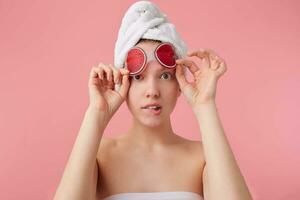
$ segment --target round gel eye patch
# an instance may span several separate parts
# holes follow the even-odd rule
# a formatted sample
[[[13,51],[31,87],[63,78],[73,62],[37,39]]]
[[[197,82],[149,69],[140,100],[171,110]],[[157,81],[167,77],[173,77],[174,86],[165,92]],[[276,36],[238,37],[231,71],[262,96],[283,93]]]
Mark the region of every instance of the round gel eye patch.
[[[127,53],[127,54],[125,62],[125,66],[129,71],[129,75],[136,75],[141,73],[145,68],[147,61],[147,57],[145,52],[142,48],[138,47],[132,47]],[[158,62],[165,67],[170,68],[175,68],[176,66],[176,61],[177,57],[175,53],[175,49],[173,45],[170,43],[160,43],[162,44],[158,45],[154,52],[155,57]]]

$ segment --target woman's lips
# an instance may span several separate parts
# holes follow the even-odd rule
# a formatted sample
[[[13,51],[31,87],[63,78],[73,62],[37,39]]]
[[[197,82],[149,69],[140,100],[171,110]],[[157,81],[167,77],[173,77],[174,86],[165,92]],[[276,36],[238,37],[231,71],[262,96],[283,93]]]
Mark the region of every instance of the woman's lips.
[[[147,112],[150,112],[151,114],[158,115],[161,113],[162,107],[158,108],[160,109],[155,109],[145,108],[141,108]]]

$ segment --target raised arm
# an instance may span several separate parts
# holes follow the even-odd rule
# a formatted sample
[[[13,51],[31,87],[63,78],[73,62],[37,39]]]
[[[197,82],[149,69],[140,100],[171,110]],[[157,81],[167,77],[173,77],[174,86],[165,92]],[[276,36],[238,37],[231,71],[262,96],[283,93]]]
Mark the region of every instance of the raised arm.
[[[205,159],[206,163],[203,172],[203,184],[204,198],[210,200],[216,200],[220,199],[225,200],[252,200],[252,198],[242,174],[235,159],[232,151],[226,137],[220,121],[215,103],[211,103],[205,104],[198,107],[198,111],[196,114],[197,120],[199,124],[202,135],[202,141]]]
[[[92,107],[89,107],[86,112],[78,135],[77,137],[71,153],[55,195],[54,200],[81,200],[88,199],[92,200],[95,199],[96,193],[96,189],[98,177],[98,171],[97,154],[103,133],[104,130],[107,124],[105,121],[105,116],[99,110]]]
[[[195,62],[185,59],[179,59],[175,62],[178,64],[176,71],[176,76],[181,89],[195,113],[201,130],[204,155],[206,163],[203,172],[203,188],[205,200],[248,200],[252,199],[251,195],[237,164],[226,137],[219,118],[215,102],[217,82],[222,75],[228,70],[224,59],[219,56],[211,49],[200,49],[200,50],[188,52],[187,56],[195,56],[201,59],[201,68]],[[186,67],[190,70],[194,77],[194,82],[192,83],[188,82],[184,73],[184,67]]]
[[[98,172],[98,168],[97,155],[104,130],[111,118],[126,98],[129,87],[128,71],[121,69],[118,70],[112,66],[100,63],[97,67],[93,67],[90,73],[88,86],[89,86],[90,103],[85,115],[77,137],[62,177],[54,197],[54,200],[92,200],[96,199]],[[115,84],[120,84],[119,89],[115,88]]]

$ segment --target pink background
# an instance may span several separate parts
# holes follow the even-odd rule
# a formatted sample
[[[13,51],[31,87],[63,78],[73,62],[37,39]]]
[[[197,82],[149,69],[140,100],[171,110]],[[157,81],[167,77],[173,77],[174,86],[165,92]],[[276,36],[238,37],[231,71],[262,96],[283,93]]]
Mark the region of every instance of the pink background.
[[[113,63],[113,52],[119,26],[124,13],[133,1],[73,1],[51,0],[47,1],[27,0],[29,1],[4,0],[0,2],[0,120],[0,199],[10,200],[25,199],[36,200],[52,198],[79,130],[89,100],[87,84],[90,67],[100,62]],[[218,83],[217,104],[222,123],[242,172],[255,200],[293,200],[300,199],[300,138],[299,134],[300,96],[299,92],[300,82],[300,63],[299,59],[300,45],[300,1],[258,1],[240,1],[236,0],[224,1],[154,1],[176,26],[178,31],[185,40],[190,49],[211,48],[227,61],[228,70]],[[182,94],[172,115],[174,130],[184,137],[201,141],[201,134],[195,118]],[[105,137],[115,137],[128,128],[130,114],[124,103],[110,123],[105,132]]]

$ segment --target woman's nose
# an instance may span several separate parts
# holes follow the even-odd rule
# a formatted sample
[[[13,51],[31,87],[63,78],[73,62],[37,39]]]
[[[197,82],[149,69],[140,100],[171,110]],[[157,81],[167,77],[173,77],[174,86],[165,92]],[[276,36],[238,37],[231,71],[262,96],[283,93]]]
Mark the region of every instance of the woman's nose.
[[[157,80],[151,79],[153,80],[149,80],[146,85],[146,96],[147,98],[151,97],[156,98],[160,96],[160,93],[158,84]]]

